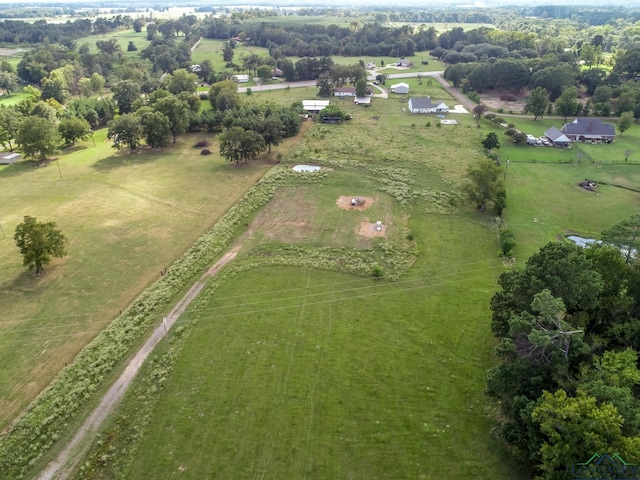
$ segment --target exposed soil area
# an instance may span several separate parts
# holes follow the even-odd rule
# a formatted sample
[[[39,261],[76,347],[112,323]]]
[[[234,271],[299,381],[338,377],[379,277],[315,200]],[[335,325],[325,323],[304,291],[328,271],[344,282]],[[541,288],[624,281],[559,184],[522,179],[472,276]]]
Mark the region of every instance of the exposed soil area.
[[[378,237],[385,237],[387,228],[385,225],[382,225],[379,231],[376,223],[365,222],[361,222],[359,226],[358,233],[359,235],[364,236],[369,238]]]
[[[511,111],[514,113],[521,113],[524,109],[527,99],[530,93],[526,88],[516,93],[508,89],[506,90],[490,90],[480,95],[482,103],[488,106],[491,111],[496,111],[501,108],[507,113]]]
[[[341,196],[336,202],[339,208],[347,210],[357,210],[362,211],[372,206],[375,200],[371,197],[344,196]],[[360,203],[355,205],[351,204],[352,200],[358,198],[360,199]]]

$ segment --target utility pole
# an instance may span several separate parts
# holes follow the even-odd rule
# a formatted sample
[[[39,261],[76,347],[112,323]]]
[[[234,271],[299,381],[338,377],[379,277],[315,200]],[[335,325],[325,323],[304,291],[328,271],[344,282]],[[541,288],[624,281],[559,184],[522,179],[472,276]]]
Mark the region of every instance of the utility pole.
[[[60,161],[56,160],[57,168],[58,166],[59,176],[62,181],[63,178],[61,172],[60,165],[59,167],[59,162]]]

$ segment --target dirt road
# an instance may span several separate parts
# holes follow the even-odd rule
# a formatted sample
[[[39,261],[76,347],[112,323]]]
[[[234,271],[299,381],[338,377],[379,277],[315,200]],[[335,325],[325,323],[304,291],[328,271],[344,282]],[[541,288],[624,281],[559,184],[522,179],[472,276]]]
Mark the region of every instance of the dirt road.
[[[106,393],[98,406],[91,414],[73,438],[56,459],[47,465],[37,478],[41,480],[62,480],[68,478],[78,461],[82,459],[105,418],[111,413],[120,402],[144,362],[159,341],[164,338],[175,322],[188,306],[197,296],[206,284],[209,277],[214,275],[237,255],[241,246],[236,246],[224,255],[196,282],[176,305],[161,324],[156,328],[148,339],[135,355],[120,376]]]

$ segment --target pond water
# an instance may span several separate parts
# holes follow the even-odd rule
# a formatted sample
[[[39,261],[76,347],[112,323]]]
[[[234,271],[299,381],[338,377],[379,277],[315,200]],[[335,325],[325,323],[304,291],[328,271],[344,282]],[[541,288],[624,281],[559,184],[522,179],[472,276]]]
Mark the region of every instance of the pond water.
[[[313,172],[321,170],[321,166],[301,165],[297,165],[293,167],[293,170],[297,172]]]
[[[575,235],[570,235],[566,237],[578,245],[582,247],[585,247],[593,243],[600,243],[600,241],[598,240],[593,239],[589,238],[585,238]]]

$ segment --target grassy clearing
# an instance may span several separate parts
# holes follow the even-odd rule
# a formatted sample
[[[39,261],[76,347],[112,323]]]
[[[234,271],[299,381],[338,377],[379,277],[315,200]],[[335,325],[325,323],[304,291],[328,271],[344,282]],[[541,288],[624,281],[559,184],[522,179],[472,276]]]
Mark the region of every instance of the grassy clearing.
[[[491,426],[482,400],[483,374],[490,354],[488,329],[478,312],[486,310],[483,284],[494,282],[491,267],[470,279],[433,269],[435,261],[424,278],[399,285],[324,272],[291,268],[260,269],[248,272],[223,287],[203,307],[196,326],[179,359],[128,476],[160,479],[179,474],[188,478],[363,478],[514,478],[512,463],[489,436]],[[472,257],[445,249],[440,252],[486,267],[480,247]],[[455,319],[439,313],[451,297],[460,298]],[[493,241],[481,227],[472,230],[480,244],[491,245]],[[452,223],[445,225],[450,234],[469,232],[466,225]]]
[[[523,261],[543,244],[549,241],[559,239],[570,233],[577,233],[585,237],[598,238],[601,231],[637,212],[637,205],[640,198],[640,194],[612,185],[616,184],[629,188],[640,189],[640,167],[636,165],[595,165],[591,164],[571,165],[550,165],[517,163],[513,162],[508,166],[507,179],[508,205],[505,217],[507,225],[515,233],[518,246],[515,251],[515,256]],[[576,184],[587,177],[607,184],[599,186],[597,192],[586,191]]]
[[[27,94],[23,93],[22,89],[19,91],[9,96],[0,96],[0,106],[11,106],[16,104],[27,97]]]
[[[270,204],[245,226],[241,239],[240,270],[204,295],[200,308],[179,321],[197,320],[171,374],[161,373],[166,389],[158,398],[157,408],[143,411],[148,428],[130,466],[127,453],[111,453],[124,477],[164,478],[178,473],[189,478],[232,478],[258,476],[265,478],[514,478],[514,464],[490,436],[491,424],[482,394],[485,370],[491,362],[492,343],[488,323],[488,299],[502,266],[495,257],[497,231],[465,206],[456,207],[458,185],[468,164],[478,157],[479,130],[467,124],[449,129],[411,125],[417,117],[400,115],[395,103],[381,101],[369,109],[359,109],[347,101],[343,107],[354,114],[354,120],[338,126],[312,125],[286,161],[316,162],[333,167],[318,180],[281,189]],[[241,265],[263,265],[273,258],[330,248],[349,258],[359,250],[385,252],[392,246],[420,254],[407,274],[397,284],[311,268],[315,259],[299,258],[308,268],[278,266],[243,269]],[[126,426],[140,399],[155,388],[141,385],[125,404],[116,435],[128,446],[127,431],[140,432],[137,426]],[[339,210],[335,203],[339,195],[373,196],[377,202],[362,212]],[[355,233],[360,222],[379,219],[389,227],[387,238],[364,238]]]
[[[317,163],[331,168],[314,180],[280,189],[270,204],[242,227],[241,251],[234,268],[210,285],[199,306],[178,321],[188,332],[171,371],[161,369],[140,380],[114,420],[119,426],[103,437],[102,451],[115,458],[115,470],[125,477],[165,478],[169,476],[232,478],[522,478],[506,452],[489,434],[493,425],[483,394],[485,372],[493,360],[488,305],[498,275],[505,267],[497,260],[497,223],[467,207],[459,192],[468,164],[484,156],[479,143],[491,126],[478,129],[470,115],[451,115],[460,125],[435,127],[436,118],[403,113],[399,101],[375,99],[370,108],[357,107],[349,100],[331,99],[354,117],[343,125],[306,124],[307,132],[285,159],[287,163]],[[575,186],[583,177],[630,187],[640,180],[639,167],[616,165],[548,165],[512,162],[506,175],[509,200],[505,222],[516,233],[518,263],[543,244],[571,230],[590,236],[633,212],[638,194],[622,188],[604,186],[594,195]],[[393,283],[314,268],[315,252],[331,249],[348,259],[358,252],[385,252],[390,248],[411,251],[415,262],[399,281]],[[378,201],[367,211],[344,211],[334,205],[339,195],[373,196]],[[363,238],[356,233],[359,222],[379,220],[390,226],[388,238]],[[411,87],[447,101],[440,87],[416,84]],[[252,99],[280,101],[283,92],[251,95]],[[137,405],[154,397],[138,414],[142,423],[130,423]],[[110,452],[112,435],[121,439]],[[130,442],[142,435],[137,451]]]
[[[150,43],[147,39],[147,34],[145,30],[138,33],[132,30],[121,30],[102,35],[90,35],[86,37],[78,38],[75,43],[79,46],[84,44],[88,44],[91,53],[99,53],[95,42],[102,41],[108,41],[112,39],[115,39],[120,47],[122,54],[128,56],[137,58],[139,51],[147,47]],[[138,49],[138,51],[129,52],[127,50],[130,40],[134,43]]]
[[[0,167],[0,196],[3,207],[2,226],[7,238],[0,241],[4,246],[0,251],[0,300],[4,313],[0,328],[0,361],[5,367],[0,374],[0,428],[4,428],[76,354],[91,339],[174,260],[270,167],[262,163],[237,167],[226,163],[216,155],[202,156],[190,146],[202,137],[182,136],[176,145],[159,152],[115,152],[105,140],[105,130],[96,133],[96,147],[89,141],[60,156],[61,181],[56,163],[34,169],[29,161]],[[68,256],[54,262],[41,277],[35,278],[25,270],[12,238],[15,227],[25,215],[36,216],[39,220],[55,221],[69,239]]]

